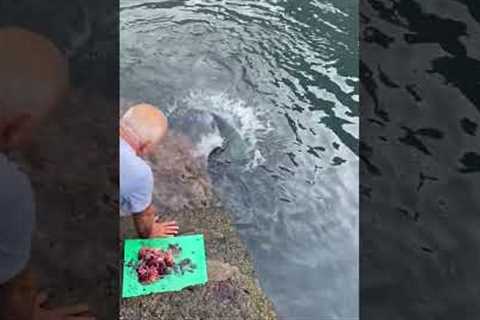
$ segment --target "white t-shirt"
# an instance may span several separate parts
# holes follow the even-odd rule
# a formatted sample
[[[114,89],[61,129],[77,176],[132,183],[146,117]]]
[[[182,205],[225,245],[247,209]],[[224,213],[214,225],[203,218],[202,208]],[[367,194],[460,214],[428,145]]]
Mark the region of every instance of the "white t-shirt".
[[[34,197],[30,181],[26,174],[20,171],[17,166],[13,162],[9,161],[5,155],[0,153],[0,215],[1,219],[0,224],[0,284],[5,283],[22,271],[30,258],[31,242],[33,228],[35,221],[35,206]]]
[[[152,203],[152,195],[154,184],[152,171],[149,165],[144,160],[137,156],[132,147],[122,139],[120,139],[120,160],[120,211],[121,215],[129,215],[142,212]]]

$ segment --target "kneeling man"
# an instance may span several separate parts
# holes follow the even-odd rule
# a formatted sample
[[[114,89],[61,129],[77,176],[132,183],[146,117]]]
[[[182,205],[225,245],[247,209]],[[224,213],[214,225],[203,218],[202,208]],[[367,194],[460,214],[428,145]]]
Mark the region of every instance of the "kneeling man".
[[[171,236],[178,234],[178,227],[175,221],[158,222],[157,210],[152,203],[152,196],[154,185],[152,169],[142,158],[150,154],[166,134],[168,126],[167,119],[159,109],[151,105],[145,104],[140,104],[130,108],[122,117],[120,123],[120,203],[121,215],[132,215],[138,235],[144,238]]]

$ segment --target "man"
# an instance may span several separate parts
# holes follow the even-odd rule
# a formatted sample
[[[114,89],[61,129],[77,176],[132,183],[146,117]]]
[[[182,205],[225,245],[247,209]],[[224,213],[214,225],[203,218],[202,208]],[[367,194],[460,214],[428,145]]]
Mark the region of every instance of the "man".
[[[120,123],[120,206],[122,215],[132,215],[137,232],[141,237],[146,238],[172,236],[178,234],[178,227],[175,221],[161,222],[157,220],[157,210],[152,203],[152,196],[154,185],[152,170],[142,158],[150,154],[166,134],[168,127],[167,119],[159,109],[151,105],[145,104],[140,104],[130,108],[122,117]]]
[[[70,308],[46,309],[42,307],[46,297],[37,293],[34,278],[29,266],[31,240],[35,219],[35,210],[34,197],[29,178],[12,162],[4,154],[11,150],[20,150],[28,145],[28,141],[41,120],[53,107],[57,105],[67,93],[69,87],[67,62],[57,48],[47,39],[39,35],[17,28],[0,28],[0,35],[0,219],[0,320],[85,320],[94,318],[83,316],[73,316],[87,311],[87,306],[75,306]]]

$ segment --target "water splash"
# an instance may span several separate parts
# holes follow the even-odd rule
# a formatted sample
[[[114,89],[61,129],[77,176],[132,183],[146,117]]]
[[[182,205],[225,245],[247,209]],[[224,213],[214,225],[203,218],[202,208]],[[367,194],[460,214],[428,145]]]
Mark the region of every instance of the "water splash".
[[[217,134],[209,134],[202,137],[201,138],[199,142],[195,147],[193,154],[196,158],[207,158],[212,151],[219,147],[223,146],[225,141],[223,137]]]
[[[265,160],[258,146],[259,142],[264,140],[266,136],[272,129],[271,125],[264,112],[253,106],[249,105],[244,101],[238,98],[233,98],[227,94],[222,92],[215,92],[204,90],[193,90],[182,100],[182,106],[189,110],[196,110],[205,111],[210,113],[221,119],[229,128],[223,128],[222,133],[223,137],[211,136],[213,135],[202,137],[201,141],[197,146],[197,152],[201,153],[211,149],[211,145],[222,145],[224,142],[234,144],[241,157],[248,159],[246,167],[248,170],[254,168],[265,161]],[[177,102],[174,107],[179,107]]]

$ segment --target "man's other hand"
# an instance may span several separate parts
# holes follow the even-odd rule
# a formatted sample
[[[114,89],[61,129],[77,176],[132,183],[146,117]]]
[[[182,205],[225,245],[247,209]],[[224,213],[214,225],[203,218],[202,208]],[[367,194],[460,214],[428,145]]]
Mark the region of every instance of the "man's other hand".
[[[179,227],[175,221],[160,222],[159,218],[156,214],[157,210],[154,205],[151,205],[142,212],[138,214],[134,214],[133,217],[136,229],[140,237],[145,238],[165,237],[170,236],[174,236],[178,234]]]

